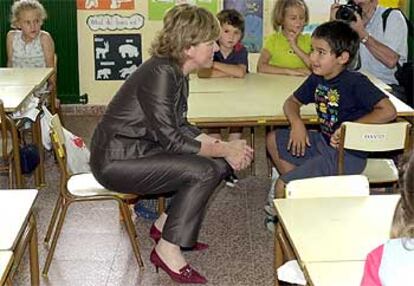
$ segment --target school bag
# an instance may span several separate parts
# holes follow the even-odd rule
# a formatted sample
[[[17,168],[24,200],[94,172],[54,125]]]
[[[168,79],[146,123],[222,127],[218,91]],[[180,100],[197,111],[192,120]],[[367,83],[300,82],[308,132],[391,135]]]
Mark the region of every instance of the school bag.
[[[414,68],[414,64],[412,60],[409,60],[401,66],[398,62],[397,65],[397,71],[395,72],[395,76],[400,86],[404,87],[405,93],[407,98],[407,102],[410,106],[414,106],[413,84],[414,78],[413,80],[414,74],[413,70]],[[414,37],[414,27],[413,23],[409,20],[401,10],[397,8],[388,8],[382,13],[383,31],[385,32],[388,17],[390,13],[394,10],[398,10],[403,16],[406,22],[408,31],[407,38],[408,43],[410,42],[410,38]]]

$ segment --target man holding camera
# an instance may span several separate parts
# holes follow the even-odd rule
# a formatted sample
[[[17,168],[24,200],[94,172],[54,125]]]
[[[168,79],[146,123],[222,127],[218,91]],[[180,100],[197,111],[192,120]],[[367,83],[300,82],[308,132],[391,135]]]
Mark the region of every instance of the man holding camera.
[[[408,46],[407,45],[407,25],[404,17],[400,11],[394,10],[388,16],[385,30],[383,30],[383,20],[382,15],[386,9],[378,5],[378,0],[355,0],[343,5],[336,2],[331,7],[331,19],[342,19],[350,22],[351,27],[357,32],[360,38],[360,61],[361,69],[370,73],[392,87],[394,95],[405,101],[404,89],[398,85],[398,82],[394,75],[397,69],[397,63],[401,65],[407,61]]]

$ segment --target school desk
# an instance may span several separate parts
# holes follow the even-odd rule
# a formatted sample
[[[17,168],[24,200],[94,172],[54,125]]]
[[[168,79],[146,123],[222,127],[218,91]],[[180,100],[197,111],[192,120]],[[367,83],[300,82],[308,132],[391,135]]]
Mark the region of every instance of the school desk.
[[[13,251],[14,255],[14,260],[11,272],[13,274],[16,270],[27,246],[29,247],[29,251],[31,278],[31,285],[39,285],[39,270],[36,222],[33,213],[33,206],[39,192],[35,189],[14,189],[12,190],[0,190],[0,251]]]
[[[361,197],[342,197],[290,199],[275,199],[274,203],[281,225],[298,260],[299,265],[303,268],[308,263],[319,262],[364,261],[371,250],[383,243],[389,238],[391,223],[396,204],[400,197],[399,195],[372,195]]]
[[[241,126],[246,127],[250,126],[287,124],[287,120],[283,112],[283,105],[285,101],[301,84],[305,79],[305,77],[251,73],[242,79],[236,78],[199,78],[194,73],[190,77],[190,93],[188,101],[189,107],[187,118],[188,116],[189,121],[201,127],[214,127]],[[385,84],[375,79],[374,81],[390,98],[397,110],[398,116],[402,117],[409,116],[414,116],[414,110],[409,106],[398,99],[388,92]],[[304,120],[309,123],[317,123],[316,109],[312,103],[301,107],[301,115]]]
[[[33,85],[41,87],[53,73],[53,68],[0,68],[0,86],[5,85],[5,86],[28,85]]]
[[[8,88],[10,92],[12,88],[24,87],[29,86],[33,87],[32,91],[37,88],[42,87],[54,72],[54,68],[0,68],[0,88]],[[44,156],[43,152],[40,152],[40,159],[39,168],[36,169],[36,184],[42,187],[45,183],[44,164]],[[5,103],[6,110],[8,112],[13,112],[21,108],[24,103],[24,99],[22,102],[16,93],[12,98],[17,102],[13,103],[12,108]],[[35,142],[39,149],[37,150],[42,150],[40,131],[40,122],[36,120],[34,128],[36,137]],[[10,94],[0,90],[0,98],[5,102]],[[16,105],[19,101],[20,105]],[[24,96],[22,92],[21,96]]]
[[[357,286],[360,285],[363,274],[364,266],[365,261],[337,261],[333,262],[310,262],[304,264],[305,272],[310,286],[349,286],[353,285]]]
[[[0,285],[7,285],[5,281],[9,281],[9,276],[11,268],[13,261],[13,252],[11,251],[0,251]]]
[[[0,85],[0,100],[2,100],[6,113],[11,113],[22,109],[27,99],[32,93],[35,88],[35,85],[18,85],[12,86]],[[23,187],[23,178],[21,172],[20,157],[19,150],[20,142],[18,138],[11,137],[13,149],[13,158],[14,170],[16,174],[16,187],[19,188]],[[38,167],[35,172],[36,184],[41,185],[44,180],[44,163],[43,152],[39,152],[40,154],[40,162]],[[41,150],[40,123],[38,119],[34,123],[33,129],[34,143],[38,146],[38,150]],[[17,128],[14,120],[10,120],[11,124],[11,128],[15,129],[17,133]]]

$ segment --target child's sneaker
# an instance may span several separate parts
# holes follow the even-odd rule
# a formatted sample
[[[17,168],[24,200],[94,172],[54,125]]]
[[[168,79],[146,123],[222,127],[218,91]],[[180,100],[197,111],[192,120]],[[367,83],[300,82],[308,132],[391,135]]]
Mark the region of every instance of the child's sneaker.
[[[267,216],[264,221],[264,223],[267,229],[272,232],[274,233],[275,231],[275,225],[278,221],[278,218],[275,216]]]
[[[274,206],[270,204],[266,204],[264,207],[264,209],[267,215],[270,216],[276,216],[276,211],[274,207],[272,207]]]
[[[239,180],[237,176],[233,173],[231,173],[231,174],[224,179],[224,180],[226,183],[226,185],[232,188],[235,186],[235,185]]]

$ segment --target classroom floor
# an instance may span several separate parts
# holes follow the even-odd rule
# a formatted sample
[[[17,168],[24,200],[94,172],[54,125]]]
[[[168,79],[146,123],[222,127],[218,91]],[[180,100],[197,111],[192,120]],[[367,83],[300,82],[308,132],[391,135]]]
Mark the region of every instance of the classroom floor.
[[[199,239],[210,244],[210,248],[202,252],[186,252],[185,256],[193,267],[208,278],[208,285],[232,286],[273,285],[273,235],[264,227],[265,214],[263,208],[271,181],[267,176],[267,170],[263,140],[263,130],[259,130],[256,142],[256,176],[251,176],[247,170],[239,175],[241,179],[236,188],[229,188],[222,184],[210,201]],[[161,269],[158,275],[149,260],[149,255],[154,245],[149,236],[149,231],[152,221],[139,217],[135,219],[145,270],[140,272],[133,254],[128,237],[119,220],[119,212],[116,204],[109,202],[95,202],[91,203],[77,203],[70,206],[49,272],[48,278],[41,277],[40,285],[78,286],[95,285],[121,286],[136,285],[177,285]],[[40,270],[42,270],[47,251],[43,241],[47,226],[58,192],[58,170],[52,155],[47,154],[46,159],[47,187],[39,191],[39,195],[35,208],[38,229]],[[91,132],[97,122],[98,116],[65,116],[64,121],[67,128],[76,134],[84,137],[86,142],[89,142]],[[30,276],[28,268],[28,255],[26,254],[13,281],[13,285],[20,286],[30,285]],[[0,177],[0,188],[6,188],[6,177]],[[32,181],[28,178],[26,186],[32,186]]]

